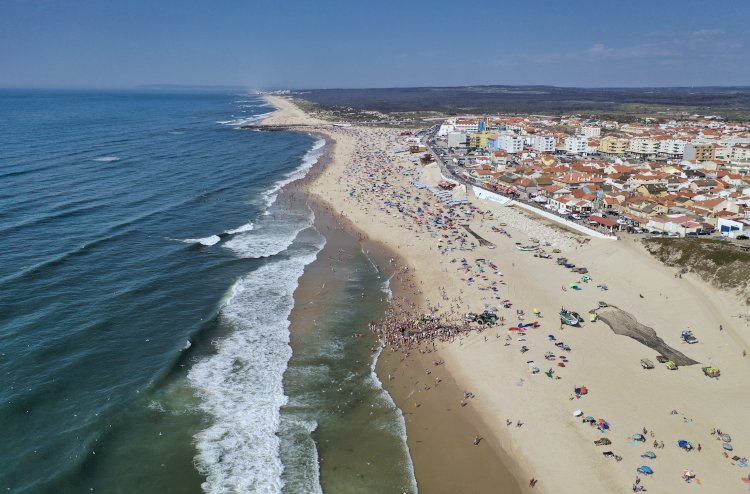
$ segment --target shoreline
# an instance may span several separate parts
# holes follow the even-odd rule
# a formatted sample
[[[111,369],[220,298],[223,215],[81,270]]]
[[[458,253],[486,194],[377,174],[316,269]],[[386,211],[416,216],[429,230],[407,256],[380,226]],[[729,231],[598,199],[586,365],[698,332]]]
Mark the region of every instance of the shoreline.
[[[414,166],[393,151],[400,137],[391,129],[332,128],[311,120],[312,128],[336,140],[333,161],[309,186],[315,194],[372,238],[381,241],[407,263],[427,306],[478,312],[502,298],[512,300],[512,310],[498,309],[509,325],[490,332],[491,340],[476,332],[461,337],[458,342],[437,345],[438,356],[446,362],[442,369],[462,388],[478,395],[470,404],[481,420],[472,421],[486,439],[474,450],[487,452],[497,449],[511,467],[522,492],[533,491],[524,484],[531,476],[540,480],[533,492],[630,492],[636,467],[644,462],[629,436],[647,427],[658,441],[671,444],[682,437],[717,448],[709,431],[714,428],[731,431],[739,456],[750,443],[741,411],[750,406],[742,378],[750,366],[741,353],[750,340],[747,323],[733,316],[748,311],[733,298],[697,280],[679,280],[672,271],[631,243],[593,240],[582,242],[512,209],[471,198],[481,213],[470,220],[472,230],[496,243],[496,250],[474,246],[461,252],[452,239],[436,248],[437,236],[407,213],[382,202],[402,190],[401,204],[417,192],[399,172],[403,167],[416,169],[421,180],[435,184],[435,169]],[[683,367],[676,373],[660,368],[645,372],[638,363],[640,358],[656,356],[651,349],[625,336],[617,336],[602,322],[585,323],[582,328],[558,328],[556,313],[562,305],[584,313],[602,299],[634,315],[673,347],[680,345],[678,328],[695,327],[702,343],[682,349],[690,358],[722,367],[720,381],[704,378],[699,365]],[[738,479],[747,469],[715,452],[687,455],[672,445],[660,451],[652,466],[661,473],[644,481],[649,490],[672,492],[685,488],[680,473],[684,467],[695,470],[701,483],[716,492],[731,492],[741,487]],[[577,277],[554,263],[517,250],[513,243],[533,237],[560,249],[573,263],[588,266],[593,284],[579,282],[581,290],[564,290]],[[614,424],[607,434],[622,462],[606,459],[592,442],[602,435],[572,416],[576,408]],[[545,350],[560,351],[544,336],[550,333],[573,349],[566,367],[555,366],[555,380],[531,372],[530,360],[547,369]],[[507,328],[516,324],[517,309],[530,313],[540,307],[542,330],[530,330],[518,336]],[[450,265],[462,259],[487,258],[500,266],[492,272],[482,271],[480,264]],[[276,124],[305,122],[299,108],[293,116],[279,112],[274,115]],[[417,442],[412,450],[418,482],[427,463],[419,458]],[[571,395],[574,386],[586,385],[591,391],[581,402]],[[416,431],[426,423],[415,415],[408,434],[414,444]],[[506,226],[510,240],[490,228],[499,223]],[[399,402],[397,388],[393,395],[407,417],[411,417],[408,403]],[[429,367],[429,361],[414,373],[415,383]],[[416,352],[408,360],[416,370],[420,356]],[[462,442],[453,441],[448,448],[457,452]],[[420,413],[434,407],[425,404],[414,408]],[[507,427],[505,421],[523,423],[523,427]],[[279,106],[297,108],[284,99]],[[599,283],[607,283],[608,291],[597,289]],[[477,478],[468,477],[463,485],[471,485]],[[372,184],[387,184],[385,188],[372,189]],[[434,387],[424,395],[437,394]],[[696,401],[695,396],[714,397]],[[494,293],[484,284],[492,282]]]
[[[482,419],[471,407],[461,408],[460,403],[464,391],[448,372],[441,372],[441,382],[433,388],[436,392],[428,394],[416,404],[411,400],[413,392],[420,393],[418,386],[426,381],[426,371],[433,372],[434,367],[430,356],[417,354],[405,359],[398,353],[382,348],[375,362],[375,372],[383,389],[390,397],[402,416],[406,429],[406,442],[418,488],[424,492],[460,492],[470,484],[472,493],[495,493],[499,488],[506,494],[516,494],[521,492],[517,479],[505,465],[512,463],[517,471],[520,467],[506,456],[500,444],[492,438],[486,438],[492,449],[477,449],[470,440],[486,429]],[[304,132],[325,140],[325,150],[316,163],[303,178],[291,184],[302,192],[316,213],[314,223],[320,234],[328,238],[318,215],[321,211],[340,226],[341,234],[356,237],[362,249],[375,266],[388,266],[391,273],[388,281],[393,303],[400,303],[427,311],[423,297],[407,286],[413,282],[411,273],[404,275],[397,273],[397,268],[408,266],[398,253],[388,246],[370,236],[340,212],[325,198],[309,189],[333,158],[337,141],[327,132],[300,125],[295,127],[284,127],[284,130]],[[317,260],[307,266],[299,282],[298,288],[308,282],[309,272]],[[299,293],[295,290],[295,306],[289,316],[293,332]],[[275,112],[262,120],[262,124],[270,129],[266,122]],[[437,351],[432,357],[439,357]]]

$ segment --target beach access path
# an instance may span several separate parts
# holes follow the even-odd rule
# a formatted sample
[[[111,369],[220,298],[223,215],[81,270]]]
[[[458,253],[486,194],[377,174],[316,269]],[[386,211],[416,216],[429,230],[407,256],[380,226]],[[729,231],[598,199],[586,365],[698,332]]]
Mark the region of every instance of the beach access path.
[[[415,223],[413,216],[383,204],[391,190],[420,195],[433,210],[441,206],[425,191],[414,191],[414,174],[427,183],[435,173],[414,166],[406,154],[393,152],[403,146],[398,130],[356,127],[336,128],[310,119],[287,99],[269,96],[270,103],[281,109],[263,124],[308,123],[311,131],[325,133],[336,143],[332,161],[310,187],[312,192],[368,235],[394,249],[414,270],[418,289],[428,305],[444,311],[475,312],[500,306],[501,299],[512,302],[512,309],[498,308],[507,325],[437,346],[439,358],[458,386],[475,394],[469,405],[481,419],[486,440],[476,447],[500,448],[522,486],[530,492],[579,493],[630,492],[638,466],[649,465],[656,473],[641,482],[652,492],[683,492],[686,486],[680,475],[687,467],[698,475],[693,486],[705,492],[740,492],[746,489],[740,478],[750,471],[727,456],[711,430],[716,427],[732,435],[734,451],[741,457],[750,453],[750,429],[745,424],[750,401],[746,383],[750,362],[741,352],[750,349],[748,320],[736,316],[749,313],[746,305],[689,275],[677,278],[676,273],[648,255],[636,240],[613,241],[586,238],[545,224],[512,208],[474,198],[473,203],[480,211],[469,224],[472,230],[496,246],[461,250],[435,230]],[[655,360],[655,352],[631,338],[613,333],[603,322],[584,323],[581,328],[561,327],[557,314],[562,306],[585,315],[602,300],[616,305],[656,331],[665,342],[700,363],[669,372],[662,364],[649,371],[640,368],[640,358]],[[517,249],[516,242],[526,244],[533,239],[589,270],[590,282],[554,262]],[[611,428],[602,432],[572,415],[579,408],[584,415],[606,420]],[[520,333],[508,329],[517,325],[516,310],[524,310],[523,322],[538,320],[540,328]],[[682,438],[703,446],[701,452],[686,453],[675,445]],[[678,335],[689,327],[701,341],[693,346],[682,343]],[[703,376],[702,365],[719,366],[723,375],[717,380]],[[605,436],[613,442],[609,447],[595,447],[594,441]],[[630,439],[646,428],[646,444]],[[573,391],[584,384],[589,393],[577,399]],[[607,449],[622,457],[619,462],[601,455]],[[640,456],[650,449],[658,456],[650,461]],[[540,481],[534,489],[525,487],[532,476]],[[404,411],[418,403],[419,389]],[[564,341],[571,351],[562,351],[555,343]],[[554,362],[544,359],[548,351],[556,355]],[[387,175],[389,192],[380,186]],[[487,270],[485,262],[492,262],[498,269]],[[561,354],[569,361],[559,368]],[[537,320],[532,314],[535,308],[542,314]],[[653,441],[666,446],[654,450]],[[415,461],[418,480],[421,466]],[[568,287],[575,282],[580,290]]]

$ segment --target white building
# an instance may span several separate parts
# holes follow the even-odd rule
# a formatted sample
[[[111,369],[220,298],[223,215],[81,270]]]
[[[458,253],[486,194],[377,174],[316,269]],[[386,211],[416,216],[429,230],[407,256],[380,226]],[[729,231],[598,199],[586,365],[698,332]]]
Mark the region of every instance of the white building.
[[[588,138],[584,136],[573,136],[565,138],[565,151],[570,154],[583,154],[587,153],[588,147]]]
[[[659,145],[658,154],[664,155],[675,158],[681,157],[684,155],[685,147],[686,142],[678,139],[667,139],[658,141]]]
[[[524,140],[521,136],[511,133],[504,133],[500,135],[499,144],[499,148],[509,153],[517,153],[523,151],[523,146]]]
[[[437,134],[438,137],[444,137],[448,135],[449,133],[454,132],[455,128],[454,124],[450,123],[445,123],[440,125],[440,127]]]
[[[533,135],[531,138],[531,147],[533,151],[540,152],[555,152],[555,141],[554,137],[549,136]]]
[[[463,133],[456,132],[452,132],[447,135],[447,146],[450,148],[462,147],[466,147],[466,139],[467,135]]]
[[[579,134],[588,138],[598,138],[601,134],[601,128],[594,126],[581,126],[578,132]]]
[[[458,119],[455,123],[455,130],[459,132],[471,133],[475,133],[479,131],[479,120],[467,119]]]
[[[735,238],[739,235],[748,235],[750,228],[750,220],[742,218],[736,218],[732,219],[719,217],[717,221],[717,228],[722,236],[726,236],[731,238]]]
[[[635,137],[630,140],[628,151],[632,153],[644,155],[656,155],[659,150],[659,141],[651,138],[645,137]]]
[[[750,145],[737,145],[732,148],[731,159],[734,162],[738,162],[748,160],[750,160]]]

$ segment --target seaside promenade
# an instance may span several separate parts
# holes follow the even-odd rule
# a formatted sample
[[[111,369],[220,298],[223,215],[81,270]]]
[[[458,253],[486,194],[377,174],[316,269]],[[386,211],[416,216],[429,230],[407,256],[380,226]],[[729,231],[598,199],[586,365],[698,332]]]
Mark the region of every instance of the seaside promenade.
[[[424,302],[419,310],[439,318],[460,318],[464,313],[488,310],[500,316],[502,325],[458,334],[451,338],[417,338],[408,346],[391,345],[392,358],[378,367],[379,374],[407,418],[407,431],[418,482],[423,492],[449,492],[427,478],[440,470],[430,437],[417,430],[431,427],[429,415],[446,413],[460,423],[469,415],[480,434],[459,439],[462,446],[497,455],[514,474],[521,488],[530,492],[578,493],[629,492],[642,486],[652,492],[682,492],[691,487],[706,492],[739,492],[747,489],[742,480],[750,471],[744,459],[750,449],[750,432],[745,424],[745,412],[750,406],[745,383],[750,361],[744,354],[750,347],[745,305],[690,275],[680,277],[647,254],[635,238],[615,242],[580,235],[546,223],[528,213],[474,197],[469,204],[447,205],[441,198],[412,184],[417,180],[434,187],[441,178],[439,168],[417,166],[395,150],[403,148],[404,138],[394,129],[333,126],[311,118],[285,98],[268,97],[280,110],[262,122],[267,126],[296,124],[308,131],[324,134],[334,143],[330,162],[308,189],[320,202],[352,223],[367,238],[377,240],[396,253],[402,288]],[[657,351],[628,336],[617,334],[604,322],[587,320],[579,327],[562,326],[557,315],[561,306],[585,314],[603,302],[616,306],[655,331],[664,342],[699,363],[671,371],[662,365],[647,371],[639,365],[642,358],[656,361]],[[589,270],[585,278],[551,260],[516,247],[533,243]],[[497,492],[498,487],[471,476],[456,479],[466,492]],[[446,403],[429,398],[440,391],[440,377],[464,391]],[[701,343],[687,346],[680,338],[681,330],[691,328]],[[702,375],[701,366],[719,366],[723,375],[717,380]],[[489,248],[462,233],[462,224],[493,245]],[[731,452],[717,439],[716,428],[731,435]],[[424,374],[419,380],[404,369],[408,365]],[[688,485],[682,475],[687,468],[696,475]],[[447,411],[427,408],[427,403],[451,408]],[[679,446],[681,440],[695,446],[690,452]],[[646,465],[654,474],[639,474]]]

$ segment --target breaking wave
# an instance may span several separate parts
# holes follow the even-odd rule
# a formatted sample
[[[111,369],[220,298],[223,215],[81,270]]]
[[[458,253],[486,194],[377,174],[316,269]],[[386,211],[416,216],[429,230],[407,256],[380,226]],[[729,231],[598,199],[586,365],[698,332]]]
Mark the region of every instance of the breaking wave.
[[[283,467],[280,457],[280,409],[287,401],[283,387],[283,375],[292,352],[289,342],[289,315],[294,304],[293,294],[305,266],[314,260],[324,243],[322,236],[319,243],[290,258],[271,262],[238,280],[226,305],[222,308],[220,318],[232,327],[231,334],[215,343],[216,354],[197,363],[190,371],[188,377],[203,398],[201,408],[213,418],[213,424],[195,436],[198,453],[198,469],[207,477],[203,487],[206,492],[241,492],[280,493],[283,487],[281,476]]]
[[[233,116],[230,120],[217,121],[216,123],[223,125],[231,126],[237,128],[248,125],[251,125],[260,121],[267,117],[273,113],[273,111],[271,112],[263,113],[254,115],[250,117],[237,117]]]
[[[224,233],[231,235],[248,232],[253,230],[255,225],[251,222],[249,222],[245,224],[233,229],[228,230]]]
[[[206,246],[211,246],[221,241],[221,238],[217,235],[212,235],[207,237],[194,239],[180,239],[179,241],[184,243],[193,244],[198,244]]]
[[[381,398],[387,402],[389,408],[396,414],[397,418],[394,424],[396,434],[401,440],[402,447],[405,454],[406,464],[405,466],[409,474],[412,492],[418,492],[418,488],[413,463],[407,441],[407,433],[404,416],[400,408],[396,405],[391,396],[383,386],[376,372],[376,366],[383,349],[383,345],[379,345],[377,350],[373,355],[370,367],[370,379],[375,387],[381,392]]]
[[[325,139],[317,139],[313,146],[303,157],[301,165],[294,170],[286,174],[283,178],[278,181],[267,191],[263,194],[267,207],[273,205],[277,198],[279,191],[285,186],[304,177],[308,172],[317,162],[319,158],[322,154],[322,150],[326,143]]]

